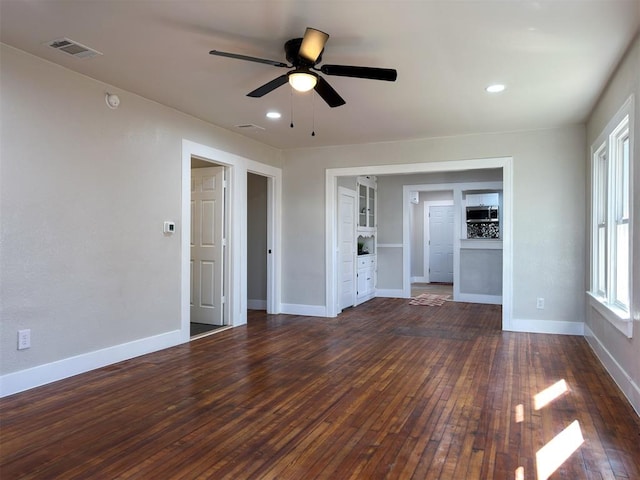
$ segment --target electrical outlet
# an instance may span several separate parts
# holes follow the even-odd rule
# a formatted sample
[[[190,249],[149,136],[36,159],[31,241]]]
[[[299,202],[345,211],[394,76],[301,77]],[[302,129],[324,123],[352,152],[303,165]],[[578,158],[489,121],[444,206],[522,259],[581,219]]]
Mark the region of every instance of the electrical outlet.
[[[30,333],[31,335],[31,330],[29,329],[18,330],[18,350],[22,350],[30,348],[31,344]]]
[[[545,302],[544,298],[538,297],[540,298],[537,298],[536,308],[539,309],[544,309],[545,303]]]

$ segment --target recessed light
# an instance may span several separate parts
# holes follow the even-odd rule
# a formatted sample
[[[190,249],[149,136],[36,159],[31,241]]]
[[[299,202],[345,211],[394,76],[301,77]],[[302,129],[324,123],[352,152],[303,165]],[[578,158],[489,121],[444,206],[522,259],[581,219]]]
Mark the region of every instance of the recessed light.
[[[273,111],[271,111],[267,113],[266,116],[271,119],[277,119],[281,118],[281,114],[279,112]]]
[[[495,84],[488,86],[485,90],[490,93],[498,93],[504,91],[506,87],[502,84]]]

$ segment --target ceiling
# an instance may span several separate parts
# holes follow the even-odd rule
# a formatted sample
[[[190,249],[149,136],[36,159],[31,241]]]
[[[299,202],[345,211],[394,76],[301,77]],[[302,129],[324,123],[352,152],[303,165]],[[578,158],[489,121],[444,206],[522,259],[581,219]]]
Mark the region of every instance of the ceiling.
[[[640,0],[442,1],[364,0],[198,1],[182,0],[0,0],[0,41],[116,87],[142,96],[275,147],[283,149],[545,128],[584,122],[612,71],[640,27]],[[293,95],[288,84],[256,100],[245,94],[287,71],[273,66],[208,55],[212,49],[286,62],[282,45],[289,39],[302,36],[307,25],[331,34],[323,55],[323,63],[396,68],[399,74],[396,83],[332,76],[324,76],[348,103],[331,109],[315,93]],[[47,46],[46,42],[65,36],[104,54],[90,59],[77,59]],[[494,83],[506,84],[505,92],[489,95],[484,88]],[[270,109],[282,112],[282,119],[272,121],[265,116]],[[254,124],[264,129],[238,129],[240,124]],[[289,126],[293,114],[294,129]]]

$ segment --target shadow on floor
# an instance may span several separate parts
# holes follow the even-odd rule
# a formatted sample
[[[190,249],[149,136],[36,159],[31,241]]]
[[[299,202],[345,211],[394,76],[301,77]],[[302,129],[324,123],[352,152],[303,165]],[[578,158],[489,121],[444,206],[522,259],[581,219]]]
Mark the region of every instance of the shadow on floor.
[[[225,327],[224,325],[214,325],[206,324],[191,322],[190,325],[190,336],[192,337],[198,335],[216,330]]]

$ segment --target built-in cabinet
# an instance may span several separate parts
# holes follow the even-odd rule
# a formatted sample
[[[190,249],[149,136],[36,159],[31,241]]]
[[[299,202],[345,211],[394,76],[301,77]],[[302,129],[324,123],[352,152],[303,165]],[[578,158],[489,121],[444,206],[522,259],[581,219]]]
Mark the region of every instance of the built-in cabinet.
[[[376,177],[370,176],[357,177],[358,207],[358,221],[356,234],[357,242],[357,259],[356,263],[357,275],[357,284],[356,305],[360,304],[375,297],[376,279],[377,272],[376,241],[377,229],[376,196],[377,188]]]
[[[489,193],[475,193],[466,195],[466,206],[495,206],[499,205],[499,194],[494,192]]]
[[[377,227],[376,222],[376,190],[375,177],[359,177],[358,184],[358,229],[361,231],[372,231]]]

